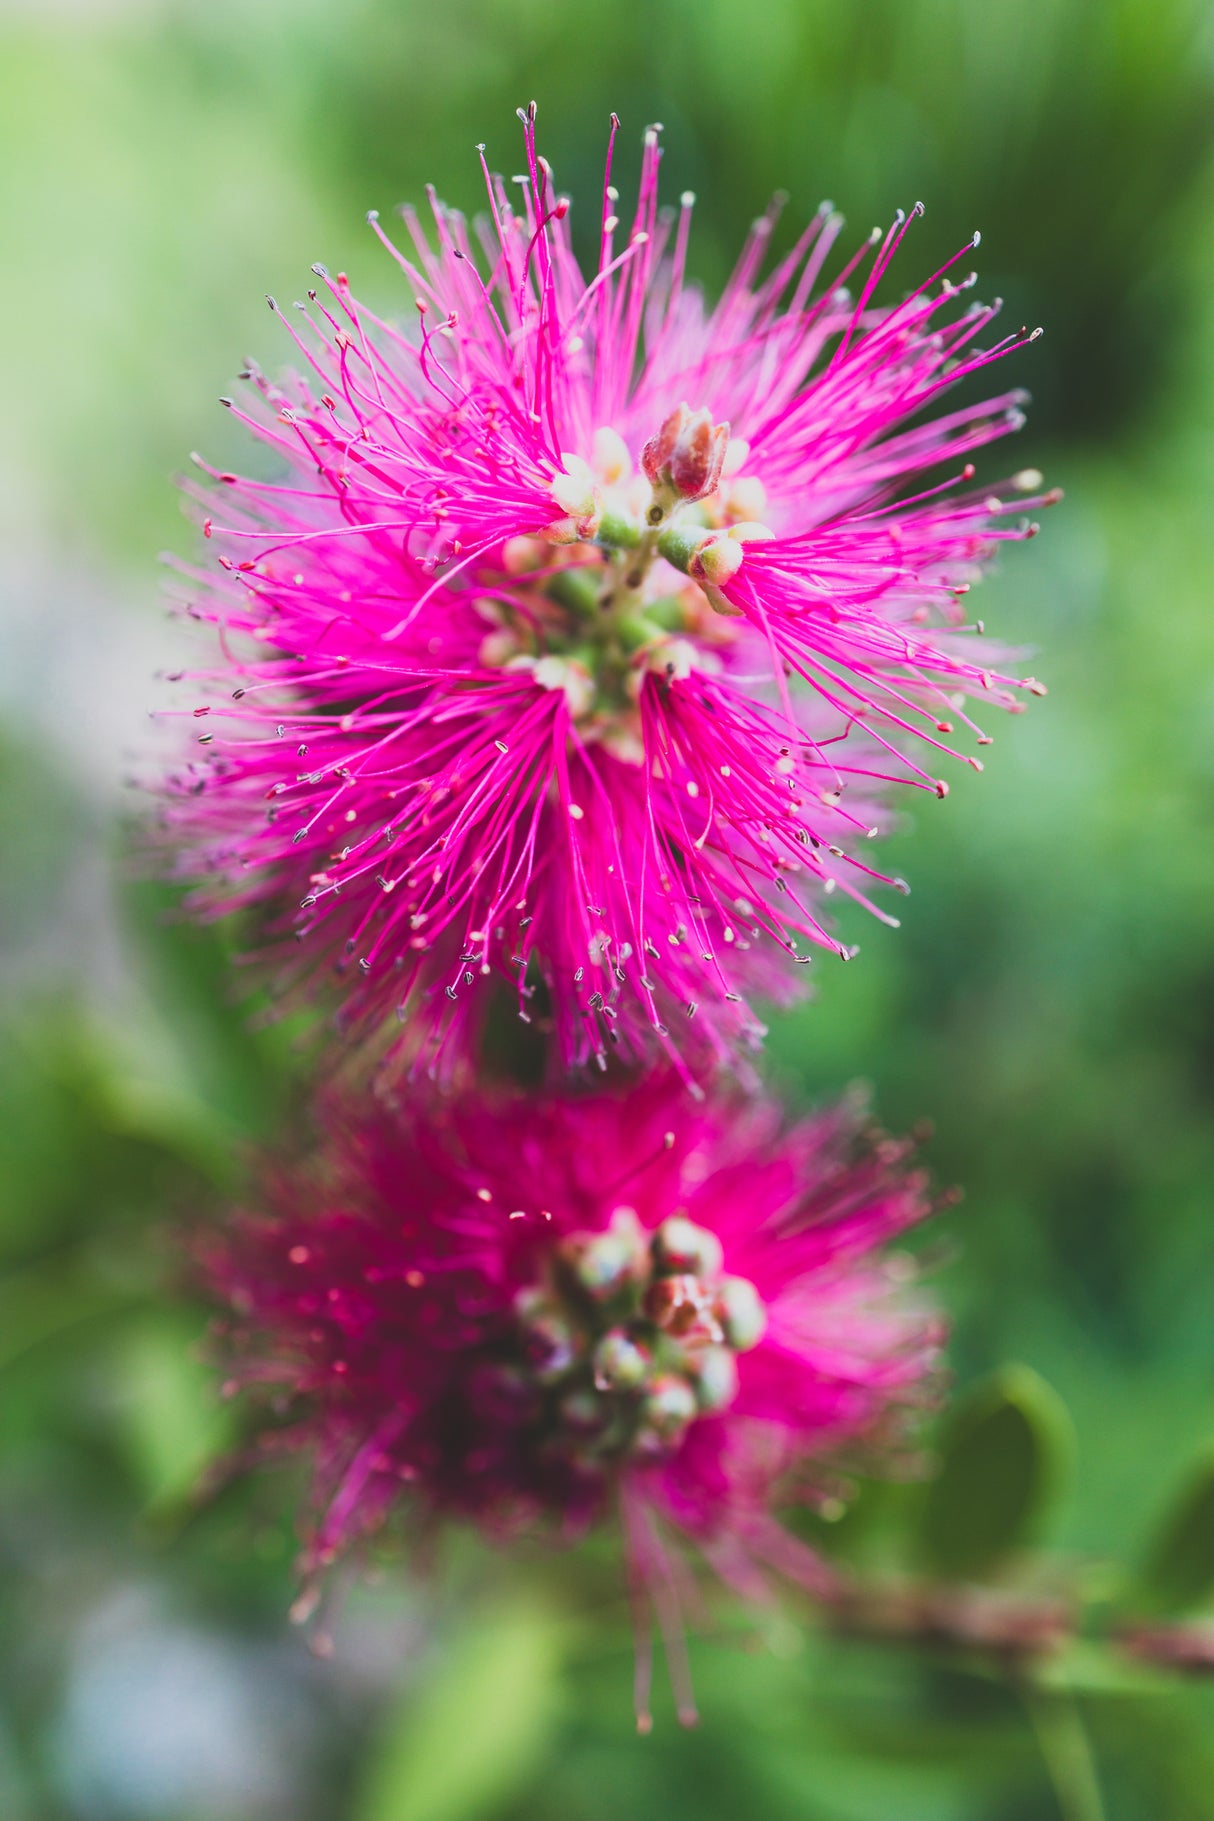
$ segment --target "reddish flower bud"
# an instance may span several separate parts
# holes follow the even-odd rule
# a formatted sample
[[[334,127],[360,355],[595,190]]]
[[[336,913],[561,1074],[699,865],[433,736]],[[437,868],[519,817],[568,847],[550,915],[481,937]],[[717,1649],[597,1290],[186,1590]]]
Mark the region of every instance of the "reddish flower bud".
[[[684,1274],[657,1278],[646,1293],[644,1304],[645,1313],[660,1327],[672,1336],[683,1339],[702,1338],[709,1340],[720,1340],[721,1329],[713,1311],[713,1296],[696,1276]]]
[[[729,438],[729,425],[712,423],[712,416],[705,408],[693,413],[684,402],[667,417],[658,433],[647,441],[641,452],[641,467],[654,488],[669,488],[684,502],[699,500],[714,492],[719,483]]]

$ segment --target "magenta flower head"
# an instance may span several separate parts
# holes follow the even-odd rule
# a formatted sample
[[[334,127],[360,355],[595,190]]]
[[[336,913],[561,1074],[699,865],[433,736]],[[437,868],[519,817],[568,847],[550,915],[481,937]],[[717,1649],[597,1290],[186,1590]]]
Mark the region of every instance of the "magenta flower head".
[[[550,1026],[561,1062],[694,1049],[721,1060],[761,1033],[746,995],[782,998],[815,946],[850,955],[825,919],[824,898],[837,889],[869,905],[883,880],[863,855],[893,781],[944,794],[936,772],[956,727],[986,742],[965,704],[971,695],[1009,709],[1034,688],[964,625],[963,597],[996,545],[1036,529],[1010,507],[1047,504],[1034,470],[996,487],[973,485],[972,455],[1021,425],[1021,393],[943,407],[946,394],[1033,336],[986,339],[996,308],[966,302],[972,278],[950,276],[964,253],[895,303],[876,296],[911,223],[903,216],[839,266],[833,256],[841,219],[825,204],[787,253],[764,270],[775,214],[758,221],[720,300],[710,308],[685,277],[692,199],[658,210],[658,131],[647,131],[636,209],[624,228],[609,161],[590,277],[572,252],[569,203],[536,150],[533,109],[524,115],[527,173],[516,192],[487,173],[488,216],[472,225],[434,200],[429,230],[407,209],[402,248],[371,221],[409,289],[412,320],[384,321],[324,269],[296,315],[277,311],[297,347],[297,369],[277,383],[250,365],[246,403],[227,402],[272,459],[271,480],[205,469],[197,496],[218,566],[188,569],[187,611],[210,631],[211,660],[192,675],[197,752],[172,781],[168,816],[197,905],[216,914],[251,904],[300,945],[283,976],[310,982],[337,969],[345,1014],[367,1027],[406,1017],[428,1066],[459,1049],[494,976],[507,980],[521,1016]]]
[[[771,1569],[823,1592],[830,1581],[824,1564],[776,1520],[778,1506],[833,1495],[839,1465],[898,1449],[909,1413],[929,1399],[940,1337],[938,1319],[907,1290],[908,1258],[883,1259],[880,1248],[927,1212],[923,1180],[906,1166],[907,1148],[871,1133],[847,1106],[785,1132],[771,1104],[725,1096],[692,1104],[673,1070],[617,1092],[541,1100],[412,1096],[399,1107],[328,1100],[319,1155],[268,1172],[265,1213],[238,1216],[203,1246],[204,1276],[227,1311],[219,1331],[232,1392],[244,1387],[274,1412],[262,1448],[310,1458],[313,1500],[301,1565],[307,1582],[394,1519],[424,1527],[446,1517],[468,1518],[499,1540],[525,1532],[568,1542],[613,1512],[622,1522],[640,1647],[638,1715],[647,1723],[650,1610],[663,1633],[684,1717],[692,1717],[675,1590],[687,1571],[677,1542],[690,1540],[732,1588],[761,1599]]]

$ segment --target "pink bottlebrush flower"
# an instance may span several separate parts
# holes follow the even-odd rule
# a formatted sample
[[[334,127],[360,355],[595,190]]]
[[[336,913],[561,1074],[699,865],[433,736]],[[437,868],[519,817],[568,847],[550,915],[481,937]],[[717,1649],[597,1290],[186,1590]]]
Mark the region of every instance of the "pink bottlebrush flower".
[[[848,1105],[785,1131],[771,1103],[719,1095],[692,1108],[673,1070],[611,1093],[550,1099],[412,1096],[398,1107],[330,1099],[323,1110],[320,1154],[267,1172],[265,1213],[239,1215],[202,1246],[205,1278],[228,1312],[220,1327],[230,1387],[263,1396],[274,1415],[260,1448],[310,1457],[313,1501],[301,1566],[308,1581],[395,1516],[469,1518],[498,1539],[530,1531],[569,1541],[614,1509],[623,1526],[638,1635],[638,1716],[647,1723],[650,1611],[663,1635],[684,1717],[692,1718],[675,1589],[688,1570],[674,1541],[689,1538],[727,1583],[749,1598],[765,1599],[770,1568],[825,1592],[828,1570],[773,1514],[778,1505],[835,1495],[830,1464],[898,1449],[909,1413],[929,1399],[940,1335],[938,1319],[908,1292],[909,1260],[879,1250],[927,1212],[923,1178],[907,1169],[907,1148],[866,1130]]]
[[[486,167],[490,216],[474,225],[434,201],[431,240],[408,209],[404,250],[373,226],[416,295],[413,327],[381,320],[323,269],[292,327],[299,369],[279,384],[248,367],[251,403],[226,402],[280,466],[273,481],[212,470],[197,492],[219,568],[189,569],[188,613],[211,628],[212,662],[195,673],[201,751],[172,781],[168,818],[199,907],[217,914],[254,904],[302,945],[286,978],[345,972],[344,1011],[369,1023],[408,1015],[428,1063],[475,1020],[487,975],[511,981],[521,1016],[550,1022],[565,1063],[661,1047],[727,1057],[739,1038],[762,1035],[744,995],[787,996],[792,968],[817,945],[851,955],[823,921],[823,897],[837,888],[869,906],[878,874],[862,855],[892,781],[944,794],[935,759],[967,714],[970,694],[1011,709],[1018,680],[962,626],[964,594],[997,544],[1036,529],[1007,507],[1049,503],[1033,470],[997,488],[970,486],[974,453],[1021,425],[1021,393],[940,409],[947,392],[1033,336],[982,342],[996,309],[966,302],[949,264],[895,305],[874,296],[910,226],[904,217],[826,279],[841,219],[826,206],[764,278],[774,213],[758,221],[719,302],[711,309],[684,279],[692,198],[672,217],[658,210],[658,133],[648,132],[633,224],[622,232],[608,166],[595,270],[588,282],[573,255],[567,202],[535,148],[534,109],[524,117],[528,171],[517,206]]]

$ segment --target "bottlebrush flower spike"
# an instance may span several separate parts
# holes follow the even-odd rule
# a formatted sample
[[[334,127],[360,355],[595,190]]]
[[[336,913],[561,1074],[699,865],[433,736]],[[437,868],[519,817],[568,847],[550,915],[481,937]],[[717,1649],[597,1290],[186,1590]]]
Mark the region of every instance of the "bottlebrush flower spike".
[[[261,1450],[311,1458],[313,1499],[302,1560],[304,1616],[315,1608],[317,1578],[340,1555],[399,1519],[467,1518],[503,1540],[523,1531],[567,1542],[614,1512],[623,1528],[638,1633],[638,1719],[647,1724],[651,1613],[663,1634],[683,1718],[693,1719],[676,1597],[687,1542],[748,1599],[767,1597],[770,1569],[823,1594],[833,1585],[827,1567],[774,1518],[774,1506],[835,1496],[841,1462],[887,1457],[903,1447],[907,1417],[931,1398],[939,1322],[908,1288],[909,1258],[882,1259],[881,1247],[927,1213],[923,1179],[907,1167],[908,1149],[863,1128],[853,1104],[784,1131],[772,1104],[722,1095],[692,1107],[673,1070],[616,1092],[542,1100],[411,1093],[399,1107],[330,1098],[321,1114],[322,1148],[312,1161],[292,1159],[267,1172],[265,1212],[236,1216],[202,1246],[205,1280],[227,1310],[217,1336],[233,1393],[242,1387],[272,1412]]]
[[[271,302],[297,346],[298,370],[278,384],[249,366],[250,404],[225,401],[282,468],[271,482],[207,468],[197,495],[219,567],[186,569],[188,613],[211,629],[212,663],[193,675],[201,748],[172,781],[169,820],[199,907],[215,914],[253,904],[301,945],[287,978],[338,970],[350,1019],[408,1018],[428,1065],[478,1019],[489,975],[510,981],[521,1017],[550,1020],[564,1062],[695,1045],[719,1060],[761,1033],[745,995],[788,996],[792,967],[816,946],[851,955],[824,922],[823,897],[838,888],[895,922],[869,895],[886,880],[862,856],[892,782],[945,793],[934,771],[957,722],[970,729],[968,694],[1014,708],[1017,680],[962,625],[961,599],[995,546],[1036,529],[1008,507],[1049,503],[1033,471],[997,488],[970,486],[975,451],[1020,427],[1021,393],[940,410],[945,393],[1033,337],[980,342],[996,310],[967,302],[947,267],[893,306],[874,295],[910,225],[904,216],[824,282],[841,219],[826,206],[764,278],[774,212],[757,223],[719,302],[711,309],[684,279],[692,200],[671,221],[658,211],[658,133],[647,132],[636,213],[623,235],[608,165],[596,271],[587,282],[572,255],[567,204],[535,146],[534,109],[524,116],[528,169],[518,208],[485,167],[490,217],[474,227],[436,201],[429,236],[409,209],[403,249],[372,225],[417,297],[413,327],[382,321],[323,269],[295,324]]]

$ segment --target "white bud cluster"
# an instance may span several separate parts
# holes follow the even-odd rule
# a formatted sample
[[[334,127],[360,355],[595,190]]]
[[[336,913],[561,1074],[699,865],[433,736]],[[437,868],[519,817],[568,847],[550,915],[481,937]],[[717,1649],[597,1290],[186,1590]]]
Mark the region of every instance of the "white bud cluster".
[[[751,1281],[724,1273],[722,1245],[716,1235],[681,1213],[673,1214],[651,1233],[644,1230],[633,1208],[620,1207],[604,1230],[567,1237],[555,1251],[543,1283],[521,1292],[515,1302],[519,1347],[539,1394],[535,1418],[541,1442],[591,1471],[604,1471],[626,1459],[656,1460],[675,1449],[697,1416],[726,1408],[738,1393],[737,1356],[759,1344],[767,1321],[762,1299]]]

